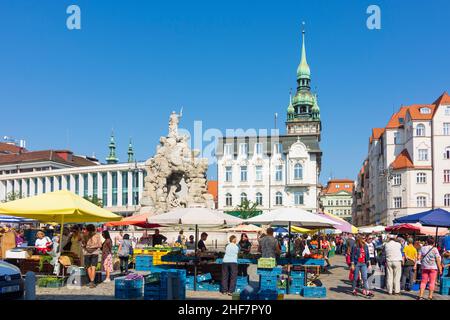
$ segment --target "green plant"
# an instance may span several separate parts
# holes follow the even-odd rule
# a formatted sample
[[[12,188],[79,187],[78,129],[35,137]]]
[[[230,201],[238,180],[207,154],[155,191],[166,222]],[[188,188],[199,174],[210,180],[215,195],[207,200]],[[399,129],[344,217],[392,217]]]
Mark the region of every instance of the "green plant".
[[[260,214],[260,210],[257,210],[257,206],[259,205],[248,200],[243,200],[240,205],[237,206],[234,211],[238,213],[240,218],[243,219],[247,219],[251,218]]]
[[[51,263],[49,262],[51,262],[53,258],[50,256],[46,256],[44,255],[40,257],[39,266],[39,271],[42,272],[43,270],[43,266],[45,262]]]
[[[95,195],[93,196],[84,196],[83,198],[88,201],[100,207],[103,207],[103,204],[102,199],[98,198],[99,197]]]

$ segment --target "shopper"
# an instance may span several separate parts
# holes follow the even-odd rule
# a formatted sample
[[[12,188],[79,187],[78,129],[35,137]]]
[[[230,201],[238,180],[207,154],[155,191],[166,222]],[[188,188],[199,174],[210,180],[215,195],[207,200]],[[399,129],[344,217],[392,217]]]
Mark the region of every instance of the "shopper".
[[[180,230],[179,233],[176,243],[178,243],[180,245],[185,245],[186,241],[186,236],[185,238],[184,231],[182,230]]]
[[[413,244],[414,240],[411,238],[407,238],[407,244],[403,250],[404,254],[403,261],[402,275],[401,282],[401,290],[410,291],[412,286],[414,283],[414,274],[416,270],[416,267],[418,255],[417,251]],[[406,284],[408,281],[408,287]]]
[[[35,247],[39,255],[40,254],[46,254],[52,250],[53,244],[52,240],[41,231],[38,231],[36,234]],[[12,231],[11,234],[13,234]],[[15,242],[15,237],[14,240]]]
[[[369,249],[367,245],[362,237],[358,237],[358,238],[352,248],[351,253],[351,269],[354,274],[352,285],[352,294],[356,296],[358,293],[356,288],[359,276],[360,274],[364,285],[363,295],[372,298],[373,294],[370,290],[367,278],[368,278],[367,269],[368,271],[368,265],[370,261],[369,253]]]
[[[154,235],[152,236],[152,240],[153,246],[160,245],[168,239],[165,236],[161,235],[159,229],[156,229]]]
[[[376,249],[375,245],[373,241],[373,236],[368,236],[367,239],[366,243],[368,247],[369,251],[369,255],[370,261],[371,266],[375,267],[377,264],[377,258]]]
[[[246,254],[250,253],[252,245],[246,233],[242,233],[241,235],[241,239],[238,244],[241,252]]]
[[[329,254],[331,249],[331,245],[326,236],[324,235],[323,235],[319,243],[320,243],[320,249],[322,249],[325,262],[327,263],[327,266],[325,267],[330,267],[331,265],[329,258]]]
[[[229,244],[226,247],[222,265],[222,286],[221,290],[222,294],[232,295],[236,288],[236,284],[238,272],[238,258],[239,248],[236,244],[237,239],[236,236],[232,235],[229,240]]]
[[[112,242],[109,231],[106,230],[102,232],[102,237],[105,239],[102,245],[102,267],[106,274],[106,278],[104,282],[110,282],[111,280],[110,275],[113,270],[112,246]]]
[[[199,249],[202,253],[203,252],[207,251],[207,246],[206,248],[205,241],[207,240],[208,234],[205,232],[204,231],[201,235],[201,239],[198,242],[198,251]]]
[[[266,236],[260,238],[258,251],[262,253],[262,258],[275,258],[281,253],[281,249],[279,243],[274,237],[273,235],[274,231],[271,227],[266,230]]]
[[[84,259],[84,264],[87,271],[90,282],[89,285],[90,288],[95,288],[95,280],[96,270],[99,260],[99,256],[101,252],[102,244],[100,235],[96,231],[96,227],[92,224],[86,225],[86,234],[82,242],[82,246]]]
[[[84,264],[84,260],[82,252],[82,237],[79,226],[78,225],[74,225],[71,230],[70,236],[70,252],[71,252],[80,259],[80,265],[83,266]]]
[[[123,237],[122,241],[119,246],[118,250],[118,254],[120,261],[120,270],[122,274],[124,273],[128,273],[129,258],[132,253],[132,244],[130,240],[129,234],[125,234]]]
[[[402,254],[402,248],[400,243],[396,241],[396,235],[389,235],[389,240],[384,246],[386,265],[386,284],[389,295],[395,294],[396,295],[400,294],[400,290],[402,266],[403,255]]]
[[[123,232],[121,229],[118,234],[115,236],[114,241],[114,245],[116,246],[120,245],[121,241],[122,243],[123,237]]]
[[[194,237],[195,236],[191,235],[190,234],[189,239],[186,243],[186,246],[187,250],[195,250],[195,242]]]
[[[419,300],[425,300],[423,297],[427,284],[429,285],[429,300],[433,300],[433,294],[435,287],[436,280],[438,275],[438,270],[441,275],[442,272],[441,257],[438,250],[435,246],[435,240],[431,237],[427,240],[426,245],[421,248],[420,254],[419,258],[421,262],[422,273],[422,277],[418,299]]]

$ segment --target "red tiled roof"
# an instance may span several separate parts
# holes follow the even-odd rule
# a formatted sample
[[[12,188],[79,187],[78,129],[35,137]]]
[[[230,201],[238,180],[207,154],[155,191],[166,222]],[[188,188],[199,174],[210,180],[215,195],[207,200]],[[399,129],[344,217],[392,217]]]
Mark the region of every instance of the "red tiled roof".
[[[48,161],[52,161],[70,165],[73,166],[88,166],[97,165],[97,163],[91,161],[79,156],[73,155],[67,158],[67,160],[60,156],[61,151],[49,150],[44,150],[42,151],[33,151],[20,153],[10,154],[0,154],[0,164],[10,164],[31,162]]]
[[[15,145],[6,143],[0,142],[0,154],[7,154],[25,152],[26,150],[25,148],[19,147]]]
[[[433,104],[437,106],[444,104],[450,104],[450,94],[449,96],[447,92],[444,92]]]
[[[370,143],[375,140],[379,140],[384,132],[385,132],[385,128],[373,128],[372,130],[372,134],[370,138]]]
[[[386,129],[394,129],[403,126],[403,122],[400,121],[400,119],[405,119],[406,113],[408,107],[401,107],[399,111],[392,116],[388,123],[386,127]]]
[[[391,164],[392,169],[396,170],[401,169],[410,168],[414,168],[414,165],[408,152],[405,148],[396,158]]]
[[[354,185],[354,181],[350,179],[331,179],[333,180],[329,180],[326,187],[323,191],[324,194],[334,194],[343,191],[350,193],[354,192],[353,191]]]
[[[415,104],[417,105],[412,105],[407,107],[408,109],[407,111],[410,116],[412,120],[431,120],[433,117],[436,106],[432,104]],[[431,112],[429,113],[421,113],[421,108],[429,108]]]
[[[218,196],[218,181],[208,181],[207,184],[207,191],[212,195],[213,195],[215,201],[217,200]]]

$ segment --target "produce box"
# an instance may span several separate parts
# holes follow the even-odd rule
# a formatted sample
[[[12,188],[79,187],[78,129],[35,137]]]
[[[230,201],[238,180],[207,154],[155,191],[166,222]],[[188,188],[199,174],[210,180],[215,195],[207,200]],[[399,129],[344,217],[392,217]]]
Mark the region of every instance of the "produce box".
[[[276,267],[272,268],[258,268],[257,270],[257,274],[261,276],[274,276],[281,275],[282,273],[282,268],[280,267]]]
[[[115,298],[118,299],[137,299],[142,297],[142,289],[116,289],[115,292]]]
[[[115,288],[116,290],[133,289],[137,289],[141,290],[143,287],[143,279],[135,279],[129,280],[131,279],[126,279],[126,277],[117,277],[119,278],[115,278]]]
[[[442,295],[450,296],[450,287],[442,287],[441,285],[439,293]]]
[[[302,265],[319,266],[325,266],[325,260],[323,259],[304,258],[303,258],[299,259],[293,259],[292,262],[293,265]]]
[[[325,298],[326,296],[326,287],[312,287],[305,286],[303,289],[302,294],[304,297],[311,298]]]
[[[260,290],[258,293],[258,300],[277,300],[278,296],[278,291],[276,290]]]
[[[197,277],[197,282],[204,282],[212,280],[212,278],[211,273],[205,273],[207,274],[199,275]]]
[[[440,282],[440,286],[444,288],[449,288],[450,286],[450,277],[441,277]]]
[[[262,258],[258,259],[257,267],[259,268],[275,268],[276,266],[276,259],[274,258]]]

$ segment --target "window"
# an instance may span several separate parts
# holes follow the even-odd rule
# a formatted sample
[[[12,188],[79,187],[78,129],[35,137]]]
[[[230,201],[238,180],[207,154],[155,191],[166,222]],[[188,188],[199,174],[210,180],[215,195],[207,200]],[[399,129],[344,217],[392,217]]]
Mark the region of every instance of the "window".
[[[450,116],[450,106],[447,106],[445,110],[445,115]]]
[[[74,176],[75,180],[75,193],[79,195],[79,175],[77,174]]]
[[[34,195],[37,195],[38,185],[38,178],[34,178],[33,180],[34,188]]]
[[[444,183],[450,183],[450,170],[444,170]]]
[[[138,205],[140,195],[139,192],[139,171],[134,170],[132,174],[133,185],[132,186],[132,195],[133,205]]]
[[[449,207],[450,207],[450,194],[445,194],[444,197],[444,206]]]
[[[429,114],[431,113],[431,109],[427,107],[422,107],[424,108],[420,108],[420,113],[423,114]]]
[[[395,197],[393,198],[394,202],[394,208],[401,208],[402,206],[402,198],[400,197]]]
[[[393,185],[397,186],[400,185],[401,185],[401,174],[394,174],[393,177]]]
[[[339,183],[338,185],[337,183],[335,186],[336,189],[339,189],[340,187]]]
[[[93,186],[93,196],[97,198],[98,198],[98,173],[94,173],[92,174]]]
[[[418,174],[417,172],[416,180],[418,184],[425,184],[426,182],[426,173],[420,172]]]
[[[450,123],[444,123],[443,126],[443,135],[450,135]]]
[[[275,198],[276,202],[275,200],[276,205],[282,205],[283,203],[283,197],[281,192],[277,192],[276,195],[276,200]]]
[[[26,179],[26,195],[27,197],[31,196],[30,191],[31,190],[30,185],[30,179],[28,179],[30,178]]]
[[[240,169],[241,170],[240,173],[240,178],[241,182],[246,182],[247,180],[247,166],[241,166]]]
[[[232,155],[232,147],[233,145],[228,143],[224,145],[224,154],[228,156],[231,155]]]
[[[295,192],[294,195],[294,201],[295,205],[303,205],[304,203],[304,196],[303,192]]]
[[[121,172],[122,176],[122,206],[127,206],[128,204],[128,173],[127,171],[123,171]]]
[[[255,146],[255,151],[257,155],[262,155],[262,143],[256,143]]]
[[[57,178],[58,184],[58,189],[61,190],[62,190],[62,176],[58,176]]]
[[[84,197],[88,196],[88,174],[83,174],[83,195]]]
[[[450,147],[446,147],[444,153],[444,159],[450,159]]]
[[[419,149],[418,152],[418,156],[420,161],[427,161],[428,159],[428,149]]]
[[[276,168],[276,175],[275,180],[278,181],[282,181],[283,177],[283,166],[281,165],[277,165]]]
[[[277,143],[276,145],[275,143],[275,153],[277,154],[281,154],[282,152],[282,145],[281,143]]]
[[[417,207],[426,207],[426,197],[424,196],[418,196],[417,199]]]
[[[422,124],[418,124],[416,128],[416,136],[425,136],[425,126]]]
[[[240,146],[240,152],[239,150],[240,155],[245,155],[245,157],[248,153],[248,144],[246,143],[241,143]]]
[[[225,166],[225,178],[226,182],[231,182],[232,180],[232,168],[231,166],[227,166],[226,168]]]
[[[118,180],[117,172],[113,172],[111,173],[112,179],[112,206],[117,206],[118,192],[117,194]]]
[[[295,163],[294,170],[294,179],[297,180],[301,180],[303,177],[303,168],[301,164],[297,163],[296,165]]]
[[[56,191],[54,189],[54,177],[51,177],[49,178],[50,182],[50,192]],[[21,191],[20,193],[22,193]]]
[[[258,192],[257,194],[256,192],[256,204],[258,205],[262,205],[263,201],[263,198],[262,193]]]
[[[255,180],[258,181],[262,181],[263,179],[262,166],[256,166],[255,169]]]
[[[232,206],[232,195],[229,193],[227,193],[225,197],[226,202],[226,206]]]
[[[108,204],[108,188],[107,173],[105,172],[103,173],[102,174],[102,203],[105,208]]]
[[[398,144],[402,143],[400,142],[400,138],[399,138],[400,136],[399,132],[394,132],[394,144]]]
[[[46,193],[47,189],[46,191],[46,179],[45,177],[41,179],[42,187],[42,193]],[[13,189],[14,191],[14,187],[13,185]]]
[[[242,192],[240,196],[241,201],[241,205],[242,204],[247,201],[247,194],[244,192]]]

